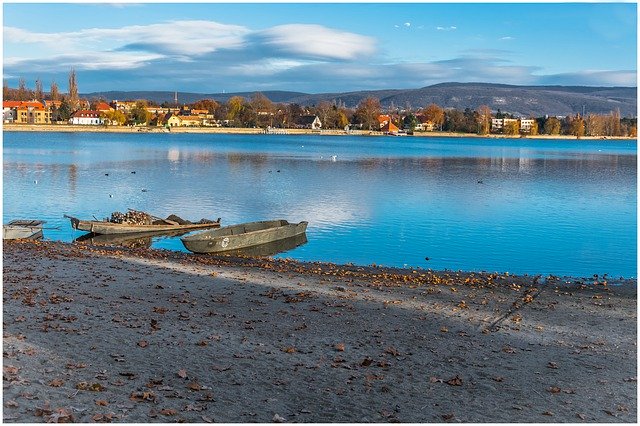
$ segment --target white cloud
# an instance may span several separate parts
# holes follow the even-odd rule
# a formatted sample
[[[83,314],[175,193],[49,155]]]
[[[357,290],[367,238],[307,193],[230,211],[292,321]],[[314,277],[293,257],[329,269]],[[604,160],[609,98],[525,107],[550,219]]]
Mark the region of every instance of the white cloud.
[[[457,27],[455,26],[450,26],[446,27],[442,26],[438,26],[437,25],[436,30],[441,31],[453,31],[457,30]]]
[[[501,37],[500,40],[506,41],[513,40],[516,38],[509,36],[503,36],[505,37]]]
[[[350,60],[375,53],[375,39],[357,34],[337,30],[317,25],[295,24],[277,26],[260,32],[257,35],[263,45],[288,53],[310,57],[317,57],[341,60]]]
[[[403,25],[406,27],[410,27],[411,25],[411,23],[409,22],[405,22]]]

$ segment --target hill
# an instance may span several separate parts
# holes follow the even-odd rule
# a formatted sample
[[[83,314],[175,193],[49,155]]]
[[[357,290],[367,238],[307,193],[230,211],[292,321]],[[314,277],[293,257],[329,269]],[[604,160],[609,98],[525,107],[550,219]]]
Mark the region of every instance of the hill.
[[[487,105],[494,111],[498,110],[522,116],[567,115],[585,112],[589,113],[606,114],[618,108],[622,116],[634,118],[637,114],[637,88],[633,87],[544,86],[520,86],[484,83],[443,83],[416,89],[403,89],[313,94],[283,91],[266,91],[260,92],[273,102],[280,103],[296,103],[303,106],[317,105],[320,101],[339,102],[348,107],[355,107],[365,97],[375,97],[381,100],[382,107],[419,108],[434,103],[445,108],[474,109],[481,105]],[[110,101],[115,99],[120,100],[145,99],[156,102],[174,102],[174,92],[145,91],[128,92],[120,91],[89,93],[81,95],[88,98],[100,98]],[[214,99],[219,102],[225,102],[232,96],[252,97],[256,92],[221,93],[206,94],[178,92],[178,103],[192,103],[200,99]]]

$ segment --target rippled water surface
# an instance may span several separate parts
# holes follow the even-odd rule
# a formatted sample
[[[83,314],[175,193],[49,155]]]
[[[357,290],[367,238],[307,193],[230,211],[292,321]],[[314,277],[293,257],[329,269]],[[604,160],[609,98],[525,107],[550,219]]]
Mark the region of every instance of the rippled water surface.
[[[295,222],[308,220],[308,243],[279,256],[304,260],[394,266],[587,276],[607,273],[613,276],[635,277],[637,253],[637,174],[636,141],[495,140],[497,139],[258,135],[47,133],[5,132],[3,143],[3,222],[19,218],[46,219],[46,239],[71,241],[83,234],[73,230],[63,214],[89,219],[132,208],[165,217],[172,213],[191,220],[221,217],[224,224],[280,218]],[[178,238],[157,238],[153,247],[184,251]]]

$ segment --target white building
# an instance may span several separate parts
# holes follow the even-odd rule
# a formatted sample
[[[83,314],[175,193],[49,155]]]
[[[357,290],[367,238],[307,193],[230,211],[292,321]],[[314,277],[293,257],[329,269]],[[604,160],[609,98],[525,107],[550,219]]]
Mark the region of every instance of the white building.
[[[98,111],[84,110],[79,110],[73,114],[69,121],[69,124],[76,125],[102,125],[104,120],[100,117],[100,113]]]

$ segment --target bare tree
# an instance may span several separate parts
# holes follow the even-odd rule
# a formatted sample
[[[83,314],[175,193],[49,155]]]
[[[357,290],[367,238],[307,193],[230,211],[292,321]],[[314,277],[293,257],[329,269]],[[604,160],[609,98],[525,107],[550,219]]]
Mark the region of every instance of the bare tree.
[[[69,74],[69,102],[71,106],[74,110],[78,108],[79,98],[78,93],[78,89],[75,70],[72,68]]]
[[[54,81],[52,81],[50,89],[50,99],[53,101],[58,101],[59,99],[60,94],[59,93],[59,89],[57,83]]]
[[[42,82],[38,77],[35,82],[35,93],[34,98],[39,101],[45,100],[44,99],[44,94],[43,89]]]
[[[29,100],[30,96],[30,92],[27,88],[25,79],[21,77],[19,80],[17,96],[17,100],[21,101],[25,101]]]

